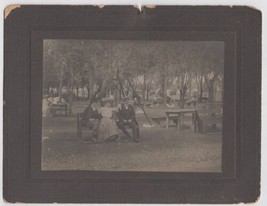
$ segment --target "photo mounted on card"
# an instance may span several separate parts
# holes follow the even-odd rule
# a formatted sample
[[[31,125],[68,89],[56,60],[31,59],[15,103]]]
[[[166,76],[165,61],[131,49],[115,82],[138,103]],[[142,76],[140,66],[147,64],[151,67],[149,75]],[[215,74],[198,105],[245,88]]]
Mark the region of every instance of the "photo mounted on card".
[[[5,22],[5,48],[4,167],[4,197],[8,202],[115,203],[222,203],[255,202],[259,196],[260,186],[260,125],[261,37],[261,12],[247,7],[198,7],[158,6],[154,8],[142,7],[141,11],[131,6],[106,6],[102,8],[94,6],[32,6],[14,5],[6,9]]]

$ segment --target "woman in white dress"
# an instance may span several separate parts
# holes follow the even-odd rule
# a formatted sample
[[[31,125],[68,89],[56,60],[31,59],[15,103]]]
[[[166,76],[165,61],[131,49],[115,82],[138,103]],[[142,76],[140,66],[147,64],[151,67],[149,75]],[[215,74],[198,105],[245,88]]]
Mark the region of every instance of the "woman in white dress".
[[[118,129],[114,119],[113,120],[113,116],[115,109],[116,108],[112,108],[108,102],[107,104],[106,102],[105,107],[101,107],[100,110],[99,110],[103,118],[101,120],[98,129],[98,142],[105,142],[115,140],[118,138]]]

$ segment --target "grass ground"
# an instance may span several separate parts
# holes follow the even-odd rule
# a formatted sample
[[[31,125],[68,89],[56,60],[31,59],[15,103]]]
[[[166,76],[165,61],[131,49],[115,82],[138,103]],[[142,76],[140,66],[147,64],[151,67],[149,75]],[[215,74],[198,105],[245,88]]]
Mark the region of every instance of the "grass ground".
[[[76,119],[74,116],[70,117],[49,117],[43,119],[42,164],[42,170],[86,170],[109,171],[162,171],[185,172],[221,172],[221,159],[222,153],[221,149],[222,143],[222,139],[221,135],[204,135],[196,133],[191,129],[178,130],[173,127],[168,129],[164,128],[147,128],[142,126],[146,121],[143,114],[137,114],[137,119],[139,123],[142,140],[140,143],[136,143],[125,141],[118,141],[100,144],[87,144],[79,141],[76,134]],[[186,124],[190,124],[190,117],[185,118]],[[148,111],[150,116],[153,111]],[[159,113],[154,111],[154,114]]]

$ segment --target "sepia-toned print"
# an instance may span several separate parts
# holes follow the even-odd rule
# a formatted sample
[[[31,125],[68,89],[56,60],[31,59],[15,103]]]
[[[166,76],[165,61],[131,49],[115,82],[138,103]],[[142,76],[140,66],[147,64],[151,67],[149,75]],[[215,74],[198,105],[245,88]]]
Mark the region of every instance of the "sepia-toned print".
[[[44,39],[43,44],[43,88],[42,111],[42,155],[41,170],[48,170],[129,171],[178,172],[222,172],[222,140],[224,61],[224,41],[159,41],[117,40],[55,39]]]

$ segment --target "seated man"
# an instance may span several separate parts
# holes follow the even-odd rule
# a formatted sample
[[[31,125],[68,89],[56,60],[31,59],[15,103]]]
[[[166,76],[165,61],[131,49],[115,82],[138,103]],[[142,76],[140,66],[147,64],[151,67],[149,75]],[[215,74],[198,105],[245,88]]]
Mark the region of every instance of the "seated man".
[[[100,103],[98,102],[93,102],[91,105],[91,106],[86,107],[82,115],[81,121],[81,125],[85,127],[86,126],[93,130],[93,141],[97,141],[98,133],[98,129],[100,121],[102,117],[102,116],[98,110],[100,107]]]
[[[125,97],[124,96],[123,101],[119,106],[118,104],[117,119],[118,117],[117,124],[118,128],[123,131],[124,134],[130,139],[132,139],[132,141],[137,142],[140,140],[139,127],[135,117],[135,112],[134,107],[130,104],[129,103],[129,97]],[[131,127],[133,133],[133,137],[131,137],[125,127],[127,125]]]

